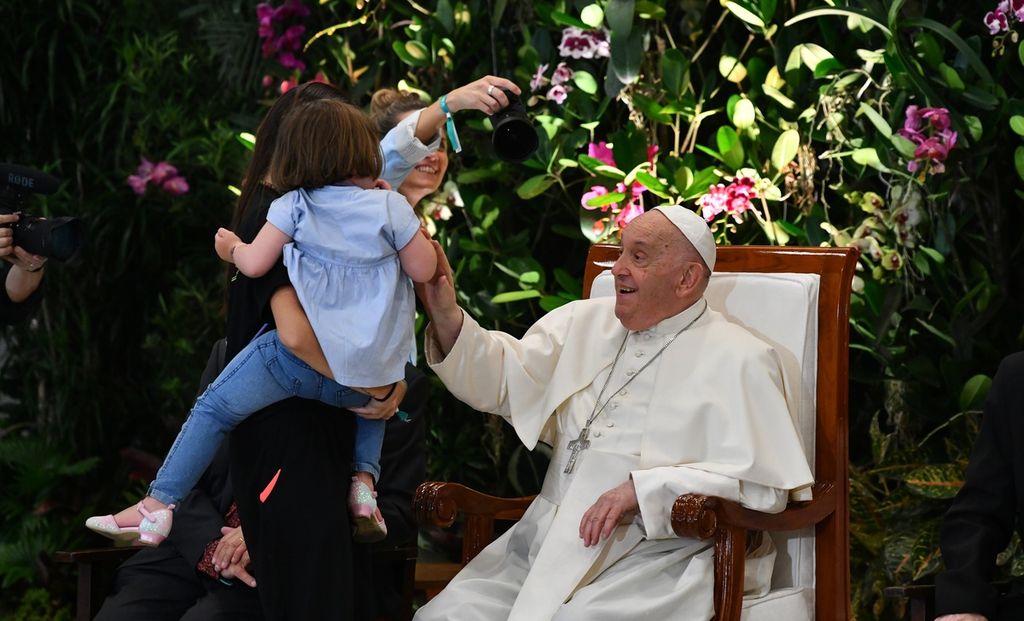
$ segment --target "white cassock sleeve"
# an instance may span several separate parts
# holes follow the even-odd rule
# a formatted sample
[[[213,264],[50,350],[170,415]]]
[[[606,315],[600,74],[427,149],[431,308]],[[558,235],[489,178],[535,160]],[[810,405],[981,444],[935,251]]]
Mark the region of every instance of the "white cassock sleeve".
[[[739,480],[727,476],[680,466],[634,471],[631,475],[635,486],[640,508],[640,514],[647,539],[664,539],[677,537],[672,528],[670,509],[678,496],[688,493],[696,493],[736,501],[749,509],[770,513],[778,513],[785,509],[788,501],[788,491]]]

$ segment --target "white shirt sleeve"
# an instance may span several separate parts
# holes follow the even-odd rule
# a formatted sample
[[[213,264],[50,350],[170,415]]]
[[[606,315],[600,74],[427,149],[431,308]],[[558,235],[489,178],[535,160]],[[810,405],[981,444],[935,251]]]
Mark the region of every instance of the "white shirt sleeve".
[[[416,128],[421,111],[417,109],[401,121],[385,135],[380,144],[383,153],[384,163],[384,169],[381,174],[381,178],[389,183],[396,192],[406,177],[422,159],[439,148],[440,144],[440,131],[435,139],[426,145],[416,138]]]

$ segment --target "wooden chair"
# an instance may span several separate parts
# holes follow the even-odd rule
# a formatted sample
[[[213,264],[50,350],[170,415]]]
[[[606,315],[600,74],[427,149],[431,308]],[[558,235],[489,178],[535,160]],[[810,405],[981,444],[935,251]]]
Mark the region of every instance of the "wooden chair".
[[[715,272],[708,294],[710,304],[772,343],[776,327],[763,325],[762,315],[775,304],[763,298],[737,306],[729,301],[732,289],[741,290],[748,279],[778,279],[806,289],[807,342],[793,360],[783,360],[787,385],[805,392],[789,395],[807,415],[796,421],[815,476],[812,501],[792,502],[786,510],[776,515],[754,512],[728,500],[696,494],[681,495],[670,508],[673,528],[679,536],[714,540],[715,585],[714,600],[717,619],[727,621],[758,618],[810,618],[837,621],[850,618],[849,589],[847,438],[848,380],[848,322],[850,291],[857,257],[855,249],[751,247],[719,247]],[[473,558],[491,539],[495,519],[517,519],[532,499],[495,499],[456,484],[429,482],[419,487],[414,505],[421,523],[449,527],[459,511],[467,514],[462,564]],[[744,556],[746,532],[771,531],[779,551],[771,593],[760,600],[743,600]],[[590,296],[618,256],[618,246],[598,245],[590,249],[584,277],[584,297]],[[806,610],[797,616],[772,607],[789,597]]]

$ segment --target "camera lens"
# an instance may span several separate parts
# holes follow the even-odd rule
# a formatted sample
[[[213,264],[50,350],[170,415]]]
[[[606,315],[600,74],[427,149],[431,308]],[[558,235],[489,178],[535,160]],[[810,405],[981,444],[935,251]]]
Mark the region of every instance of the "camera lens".
[[[509,105],[490,117],[494,130],[492,136],[492,144],[498,157],[508,162],[520,162],[529,158],[539,148],[539,140],[535,129],[527,116],[525,108],[517,95],[507,89],[502,89],[509,100]]]

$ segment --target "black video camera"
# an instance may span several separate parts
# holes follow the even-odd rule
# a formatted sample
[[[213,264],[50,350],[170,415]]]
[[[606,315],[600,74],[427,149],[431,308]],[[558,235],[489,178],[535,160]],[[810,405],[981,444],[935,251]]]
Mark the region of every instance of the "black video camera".
[[[0,164],[0,214],[21,213],[18,221],[12,224],[0,225],[12,228],[14,232],[13,243],[31,253],[60,261],[70,260],[80,248],[82,239],[82,227],[79,219],[70,217],[44,218],[22,213],[33,193],[52,194],[57,190],[58,180],[53,176],[25,167],[8,164]]]
[[[493,127],[492,144],[498,157],[508,162],[521,162],[529,158],[539,148],[539,140],[535,129],[526,113],[526,109],[519,97],[508,89],[502,89],[509,101],[509,105],[489,117]]]

